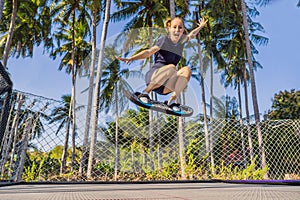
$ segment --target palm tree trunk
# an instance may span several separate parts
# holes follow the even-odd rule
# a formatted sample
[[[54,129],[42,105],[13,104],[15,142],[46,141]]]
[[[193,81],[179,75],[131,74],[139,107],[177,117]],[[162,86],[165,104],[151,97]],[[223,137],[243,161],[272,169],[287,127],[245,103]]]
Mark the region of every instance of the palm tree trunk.
[[[197,47],[198,45],[198,55],[200,63],[200,76],[201,92],[202,106],[204,118],[204,123],[205,139],[206,149],[206,153],[209,154],[210,150],[210,143],[208,127],[207,120],[206,102],[205,95],[204,77],[204,70],[202,58],[202,53],[200,39],[200,32],[197,37],[198,42]],[[196,20],[199,21],[198,11],[197,13],[196,11]]]
[[[213,56],[211,53],[210,64],[210,83],[210,139],[209,137],[210,143],[210,153],[211,151],[210,157],[211,161],[212,171],[213,175],[215,173],[214,166],[214,158],[213,143],[214,145],[213,139],[214,135],[213,116],[213,93],[214,95],[213,88],[213,80],[214,82],[213,76],[214,72],[213,71]]]
[[[175,13],[175,0],[170,0],[170,16],[171,18],[175,18],[176,14]]]
[[[119,129],[118,131],[119,126],[118,121],[119,123],[118,106],[118,83],[116,83],[116,90],[115,88],[116,95],[115,93],[116,97],[115,96],[116,104],[116,112],[115,119],[116,123],[115,140],[115,172],[114,177],[115,181],[117,181],[119,168],[119,161],[120,157],[118,141],[119,135]]]
[[[61,174],[65,173],[66,169],[66,163],[68,152],[68,147],[70,131],[70,123],[72,119],[71,120],[72,116],[72,103],[73,99],[71,96],[71,101],[69,105],[69,111],[68,116],[66,122],[66,132],[64,146],[62,156],[62,160],[61,164],[60,173]]]
[[[185,160],[185,134],[184,125],[184,121],[183,117],[177,117],[178,125],[178,131],[179,149],[180,166],[181,170],[181,179],[184,180],[186,179],[185,168],[186,164]],[[183,105],[185,104],[185,100],[183,96],[183,102],[182,100]],[[183,92],[182,95],[184,95]]]
[[[210,151],[209,136],[207,120],[207,116],[206,105],[205,107],[206,103],[205,94],[204,79],[203,76],[204,74],[202,72],[203,72],[203,68],[201,66],[201,92],[202,105],[204,121],[205,140],[206,146],[206,153],[209,153]]]
[[[243,21],[245,34],[245,40],[246,44],[247,56],[249,68],[251,85],[252,95],[253,106],[255,119],[256,126],[258,137],[259,147],[261,158],[261,167],[263,168],[267,166],[264,146],[262,134],[260,126],[260,121],[258,103],[257,97],[255,80],[254,73],[252,56],[252,52],[250,44],[249,33],[248,23],[247,16],[246,5],[244,0],[241,0],[241,4],[243,17]],[[266,174],[264,178],[267,178],[267,174]]]
[[[243,115],[241,95],[241,82],[239,77],[238,86],[238,94],[239,110],[240,126],[240,130],[242,145],[243,160],[245,161],[246,157],[246,153],[244,141],[244,130],[243,119]]]
[[[6,41],[5,50],[4,48],[2,63],[4,67],[5,68],[7,64],[8,57],[9,57],[11,41],[12,41],[14,30],[15,22],[17,14],[17,0],[12,0],[13,6],[12,10],[12,14],[10,26],[7,39]]]
[[[76,84],[76,72],[75,72],[72,79],[73,79],[72,90],[72,102],[71,107],[72,113],[71,117],[72,123],[72,137],[71,135],[72,141],[72,147],[71,164],[71,171],[73,171],[74,164],[75,160],[75,137],[76,121],[76,113],[75,109],[76,103],[76,93],[75,95],[76,88],[75,90]]]
[[[16,162],[16,166],[15,175],[11,178],[13,178],[14,182],[20,182],[22,179],[22,175],[23,173],[26,156],[27,146],[28,148],[28,143],[30,138],[30,134],[32,129],[33,116],[31,115],[29,115],[26,120],[21,145],[20,153],[18,157],[19,157],[19,162]]]
[[[92,177],[92,169],[94,161],[94,156],[97,137],[98,116],[99,101],[100,87],[100,82],[102,74],[102,67],[104,52],[105,43],[107,32],[110,16],[110,10],[111,0],[106,0],[106,4],[105,15],[102,32],[102,35],[100,45],[100,49],[98,63],[96,79],[96,84],[93,102],[94,102],[93,110],[93,114],[92,129],[91,138],[90,151],[88,164],[87,177],[90,178]]]
[[[250,153],[250,159],[252,163],[254,160],[253,146],[251,132],[250,120],[249,107],[248,98],[247,79],[246,66],[244,66],[243,75],[244,87],[245,103],[246,120],[247,132],[248,137],[248,141]]]
[[[92,41],[92,54],[90,70],[89,83],[89,87],[88,100],[87,107],[86,120],[84,136],[83,144],[82,149],[82,157],[81,159],[79,171],[80,175],[83,173],[87,157],[87,147],[89,135],[90,125],[91,119],[93,91],[95,67],[96,55],[96,39],[97,17],[97,13],[95,9],[93,11],[93,19],[92,23],[93,28]]]
[[[211,68],[210,69],[210,122],[212,125],[213,121],[213,93],[214,95],[213,90],[213,80],[214,82],[213,76],[214,72],[213,71],[213,57],[211,56],[213,56],[211,53],[210,64]]]
[[[21,106],[23,105],[24,101],[24,96],[18,93],[17,97],[18,101],[18,104],[14,119],[12,126],[11,133],[13,136],[13,140],[11,154],[9,165],[9,169],[12,169],[13,164],[14,160],[14,157],[16,149],[16,145],[18,136],[18,132],[19,118]],[[9,170],[8,176],[10,176],[10,171],[12,170]]]
[[[150,125],[149,131],[150,155],[150,167],[153,172],[155,167],[152,155],[154,155],[154,112],[151,110],[149,110],[149,127]],[[153,25],[151,17],[149,20],[148,18],[149,34],[149,46],[152,46],[153,42],[153,32],[152,27]],[[152,67],[153,63],[152,57],[150,58],[150,62],[149,69],[153,68]],[[150,95],[151,98],[153,98],[153,91]]]
[[[161,170],[163,166],[163,162],[162,157],[163,157],[162,152],[162,147],[161,149],[162,144],[162,140],[160,128],[160,126],[157,122],[157,126],[156,133],[158,134],[157,137],[158,142],[157,145],[157,153],[158,165],[158,169]],[[158,119],[158,116],[157,117]]]
[[[60,174],[61,174],[65,173],[66,169],[66,162],[68,151],[69,136],[70,126],[70,118],[68,117],[67,121],[66,134],[65,138],[64,147],[62,155],[62,161],[60,170]],[[71,109],[70,107],[69,114],[71,113]]]
[[[72,61],[72,84],[71,109],[72,110],[70,118],[72,121],[72,146],[71,165],[71,171],[73,171],[75,155],[75,137],[76,119],[76,114],[75,110],[76,104],[76,84],[77,68],[77,64],[75,61],[75,46],[76,48],[75,39],[75,9],[73,9],[72,14],[72,53],[71,57]]]
[[[154,155],[154,117],[153,110],[149,110],[149,140],[150,156],[150,167],[152,171],[154,171],[154,167],[155,168],[153,159],[152,155]],[[152,93],[150,97],[152,98]]]

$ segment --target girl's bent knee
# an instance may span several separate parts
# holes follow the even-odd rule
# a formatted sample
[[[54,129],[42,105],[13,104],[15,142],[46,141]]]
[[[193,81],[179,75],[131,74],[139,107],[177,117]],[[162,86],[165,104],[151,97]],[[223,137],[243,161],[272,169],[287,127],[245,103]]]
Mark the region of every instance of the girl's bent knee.
[[[172,74],[176,73],[176,66],[172,64],[170,64],[166,66],[168,70],[167,70],[169,73],[169,75],[174,75]]]
[[[176,71],[176,66],[174,64],[170,64],[165,66],[171,71]]]
[[[192,73],[192,72],[190,68],[188,67],[184,67],[184,68],[187,74],[188,73],[190,76]]]
[[[165,65],[171,68],[175,68],[177,67],[173,64],[167,64],[169,65]]]
[[[182,70],[178,71],[181,72],[177,75],[182,76],[183,76],[187,78],[190,78],[192,73],[191,69],[188,67],[184,67],[180,69]]]

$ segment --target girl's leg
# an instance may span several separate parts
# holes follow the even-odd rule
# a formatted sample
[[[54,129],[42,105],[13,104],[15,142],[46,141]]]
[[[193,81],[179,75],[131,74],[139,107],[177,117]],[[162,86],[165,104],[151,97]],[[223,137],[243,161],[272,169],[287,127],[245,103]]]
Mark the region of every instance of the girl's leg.
[[[149,93],[153,90],[160,87],[161,86],[169,79],[175,74],[176,76],[176,69],[175,65],[171,64],[164,66],[156,70],[153,74],[151,78],[151,81],[144,91],[147,93]]]
[[[173,92],[169,100],[169,104],[176,99],[185,88],[187,85],[190,79],[191,75],[191,71],[189,67],[183,67],[177,72],[176,77],[171,77],[167,83],[165,88],[164,93],[168,93],[173,91]],[[171,90],[168,89],[170,88]]]

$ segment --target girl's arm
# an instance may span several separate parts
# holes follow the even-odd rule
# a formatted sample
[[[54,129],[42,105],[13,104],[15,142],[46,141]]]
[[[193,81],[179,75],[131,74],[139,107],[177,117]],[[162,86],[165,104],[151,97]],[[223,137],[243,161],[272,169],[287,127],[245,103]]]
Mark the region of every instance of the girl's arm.
[[[133,61],[134,60],[143,59],[147,58],[151,56],[155,53],[161,49],[157,46],[154,46],[150,48],[142,51],[137,54],[132,56],[128,58],[123,58],[116,56],[116,57],[118,60],[126,62],[126,64],[127,64]]]
[[[206,25],[207,21],[208,20],[204,20],[203,18],[199,20],[198,27],[192,30],[188,35],[189,40],[194,38],[205,25]]]

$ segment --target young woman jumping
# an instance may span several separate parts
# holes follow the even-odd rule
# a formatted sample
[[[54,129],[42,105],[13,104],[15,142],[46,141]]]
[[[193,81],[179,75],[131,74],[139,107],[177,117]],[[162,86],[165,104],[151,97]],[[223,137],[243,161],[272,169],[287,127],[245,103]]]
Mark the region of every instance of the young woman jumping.
[[[123,61],[127,64],[134,60],[148,58],[154,54],[154,63],[152,67],[146,74],[146,84],[147,86],[142,93],[136,93],[139,99],[144,103],[148,103],[151,100],[148,94],[152,91],[162,95],[166,95],[172,93],[170,98],[167,102],[167,105],[172,109],[176,111],[180,111],[179,105],[175,102],[177,98],[187,85],[189,81],[191,76],[191,72],[190,68],[186,66],[180,69],[181,70],[176,70],[176,66],[179,62],[182,56],[183,48],[185,43],[196,36],[200,30],[204,27],[208,20],[201,19],[198,24],[196,28],[186,35],[186,30],[184,26],[184,22],[182,18],[176,17],[166,21],[165,25],[168,31],[168,35],[160,38],[153,47],[148,49],[144,50],[137,54],[128,58],[115,57],[119,60]]]

